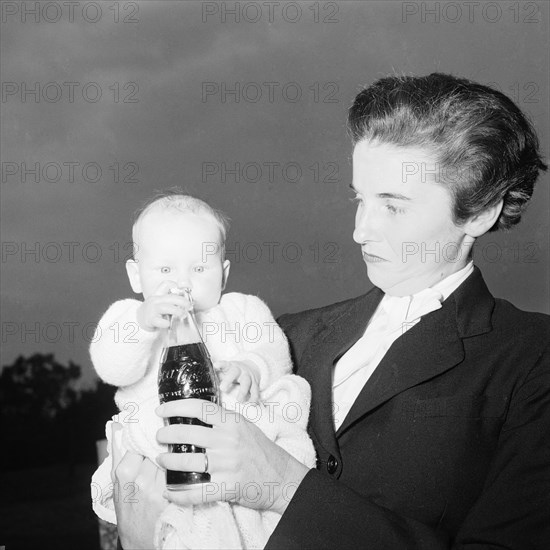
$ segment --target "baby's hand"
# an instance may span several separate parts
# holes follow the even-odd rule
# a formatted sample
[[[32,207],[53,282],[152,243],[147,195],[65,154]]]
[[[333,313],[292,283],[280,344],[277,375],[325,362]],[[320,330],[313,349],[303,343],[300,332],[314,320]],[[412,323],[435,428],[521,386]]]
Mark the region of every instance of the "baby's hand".
[[[214,367],[220,378],[220,390],[233,396],[239,402],[246,401],[255,402],[259,402],[259,389],[260,375],[258,367],[252,361],[215,361]]]
[[[170,325],[169,315],[181,315],[192,307],[187,298],[188,297],[173,293],[169,290],[177,288],[177,283],[170,281],[165,281],[159,285],[154,295],[149,296],[138,308],[137,313],[137,321],[141,328],[148,331],[153,331],[162,328],[168,328]]]

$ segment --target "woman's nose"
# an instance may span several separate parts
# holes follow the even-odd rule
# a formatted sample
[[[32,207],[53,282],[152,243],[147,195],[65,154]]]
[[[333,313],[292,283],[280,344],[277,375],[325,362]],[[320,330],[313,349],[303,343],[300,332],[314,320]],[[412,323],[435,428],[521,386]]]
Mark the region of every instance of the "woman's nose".
[[[376,215],[373,208],[367,207],[366,205],[362,205],[357,212],[355,222],[355,228],[353,234],[353,238],[356,243],[361,244],[370,240],[377,240],[378,233]]]
[[[361,244],[365,242],[367,240],[366,236],[366,232],[362,229],[364,228],[358,227],[356,226],[353,232],[353,239],[357,244]]]

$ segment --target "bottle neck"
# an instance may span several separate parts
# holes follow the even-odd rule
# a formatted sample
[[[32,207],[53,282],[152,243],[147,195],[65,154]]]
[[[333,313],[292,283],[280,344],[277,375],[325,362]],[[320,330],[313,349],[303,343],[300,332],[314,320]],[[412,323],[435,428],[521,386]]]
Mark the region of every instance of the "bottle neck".
[[[182,315],[172,315],[167,337],[167,347],[192,344],[203,343],[201,335],[192,309]]]

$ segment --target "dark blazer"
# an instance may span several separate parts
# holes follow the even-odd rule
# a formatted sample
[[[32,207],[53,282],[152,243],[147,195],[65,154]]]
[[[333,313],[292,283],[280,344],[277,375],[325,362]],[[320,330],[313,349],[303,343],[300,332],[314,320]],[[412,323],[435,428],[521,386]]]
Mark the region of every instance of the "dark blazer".
[[[331,386],[333,363],[360,337],[384,293],[376,288],[363,296],[315,310],[280,317],[279,321],[289,339],[297,373],[306,378],[312,386],[311,434],[318,454],[318,466],[306,475],[267,545],[267,549],[350,548],[405,550],[416,549],[550,549],[550,316],[523,312],[504,300],[492,298],[477,267],[472,275],[442,304],[442,308],[429,314],[394,343],[367,382],[336,435],[333,428]]]

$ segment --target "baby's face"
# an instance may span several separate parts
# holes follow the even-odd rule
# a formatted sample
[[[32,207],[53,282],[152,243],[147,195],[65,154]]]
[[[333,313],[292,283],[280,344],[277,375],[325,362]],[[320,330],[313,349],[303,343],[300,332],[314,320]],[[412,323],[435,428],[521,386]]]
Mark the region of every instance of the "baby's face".
[[[216,224],[210,217],[175,211],[160,211],[147,214],[138,227],[136,238],[137,243],[136,266],[127,268],[134,291],[139,292],[146,298],[156,293],[163,282],[170,281],[180,288],[190,287],[196,311],[206,310],[218,304],[229,269],[229,261],[222,261],[220,246],[220,232]]]

